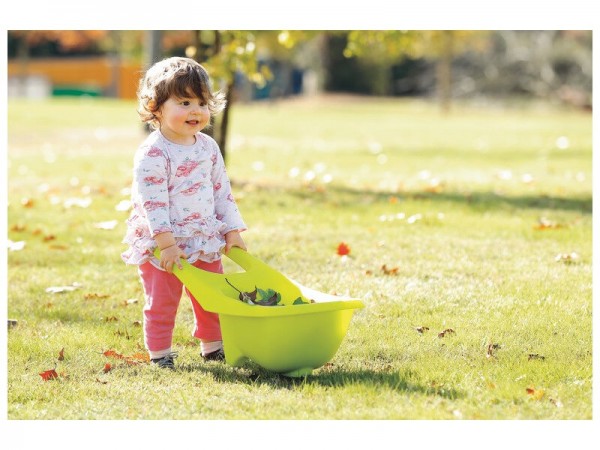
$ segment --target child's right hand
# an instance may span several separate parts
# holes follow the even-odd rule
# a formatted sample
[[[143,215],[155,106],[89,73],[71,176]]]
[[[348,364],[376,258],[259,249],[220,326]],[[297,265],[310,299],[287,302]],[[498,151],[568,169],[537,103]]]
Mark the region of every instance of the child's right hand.
[[[173,245],[168,247],[161,251],[160,258],[160,267],[169,273],[172,273],[175,265],[177,265],[179,269],[182,269],[181,258],[187,259],[187,255],[180,249],[178,245]]]

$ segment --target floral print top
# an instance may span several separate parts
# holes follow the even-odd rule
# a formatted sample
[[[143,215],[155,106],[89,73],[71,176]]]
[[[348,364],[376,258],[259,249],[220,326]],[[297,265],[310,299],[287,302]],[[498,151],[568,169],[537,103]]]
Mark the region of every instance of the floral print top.
[[[195,144],[188,146],[171,143],[156,129],[138,148],[134,160],[132,195],[133,208],[127,222],[127,231],[123,241],[130,246],[121,256],[126,264],[138,265],[150,261],[159,269],[159,262],[152,254],[157,245],[153,237],[162,232],[172,232],[178,245],[188,256],[188,262],[192,263],[198,260],[211,262],[220,258],[219,250],[225,245],[224,235],[231,230],[245,231],[246,227],[231,192],[230,182],[220,150],[215,140],[203,133],[197,133]]]

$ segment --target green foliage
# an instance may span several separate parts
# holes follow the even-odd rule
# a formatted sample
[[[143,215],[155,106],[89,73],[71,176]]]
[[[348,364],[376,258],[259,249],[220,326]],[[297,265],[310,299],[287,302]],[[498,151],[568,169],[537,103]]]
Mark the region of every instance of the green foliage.
[[[451,73],[452,61],[457,55],[470,49],[485,49],[489,32],[470,30],[424,30],[412,31],[404,30],[374,31],[354,30],[349,33],[347,45],[344,51],[344,56],[348,58],[358,56],[380,68],[375,73],[387,73],[389,79],[390,66],[406,58],[418,59],[426,57],[434,60],[437,66],[436,81],[436,89],[440,98],[442,110],[449,111],[452,78]],[[379,94],[386,94],[390,81],[385,77],[374,85],[379,86]]]
[[[370,30],[354,30],[348,33],[348,44],[344,52],[345,57],[361,56],[373,60],[385,60],[389,62],[394,62],[405,57],[416,58],[430,57],[439,58],[447,49],[447,41],[452,40],[452,52],[463,52],[470,49],[476,49],[483,50],[487,44],[488,31],[464,30],[383,30],[376,31]]]
[[[266,290],[258,289],[259,296],[256,303],[260,305],[271,306],[275,306],[279,304],[281,300],[281,294],[270,288]]]
[[[115,208],[128,198],[133,152],[145,134],[137,125],[134,103],[99,101],[8,102],[8,239],[26,244],[22,250],[8,251],[8,317],[19,322],[7,332],[7,407],[9,419],[539,419],[592,419],[592,115],[520,103],[482,106],[457,105],[454,116],[441,118],[435,106],[418,101],[335,98],[237,106],[234,114],[229,172],[239,206],[250,229],[243,234],[251,252],[302,284],[324,292],[350,295],[363,299],[366,307],[355,314],[343,344],[329,363],[304,379],[289,379],[269,373],[250,363],[240,369],[200,359],[198,342],[190,337],[193,319],[188,301],[181,301],[172,348],[179,352],[176,371],[159,371],[146,364],[130,364],[103,355],[108,348],[127,356],[143,351],[142,319],[143,295],[134,267],[125,267],[119,257],[127,212]],[[340,242],[347,242],[353,251],[344,258],[335,252]],[[78,284],[78,288],[53,295],[46,288]],[[44,382],[39,374],[55,367],[59,378]],[[97,228],[98,224],[117,220],[114,228]],[[574,253],[577,258],[556,260],[557,255]]]
[[[277,32],[273,31],[243,31],[227,30],[229,31],[200,32],[200,43],[208,45],[209,50],[203,51],[193,44],[186,49],[188,56],[198,58],[207,68],[212,78],[222,81],[227,85],[233,83],[235,74],[239,72],[245,74],[250,81],[261,87],[273,76],[267,66],[258,66],[257,50],[258,52],[257,40],[260,39],[262,44],[271,44],[269,48],[276,48],[272,43],[276,40]]]
[[[303,297],[298,297],[298,298],[294,300],[293,305],[298,305],[307,304],[309,303],[305,301],[301,298]]]

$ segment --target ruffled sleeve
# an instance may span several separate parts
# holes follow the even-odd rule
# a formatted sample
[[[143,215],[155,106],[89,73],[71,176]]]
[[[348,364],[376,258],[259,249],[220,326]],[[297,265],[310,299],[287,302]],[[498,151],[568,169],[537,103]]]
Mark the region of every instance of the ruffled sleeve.
[[[169,213],[169,197],[168,180],[169,162],[161,149],[155,146],[141,147],[136,155],[134,163],[134,202],[140,209],[140,211],[147,220],[151,238],[160,233],[172,231]]]

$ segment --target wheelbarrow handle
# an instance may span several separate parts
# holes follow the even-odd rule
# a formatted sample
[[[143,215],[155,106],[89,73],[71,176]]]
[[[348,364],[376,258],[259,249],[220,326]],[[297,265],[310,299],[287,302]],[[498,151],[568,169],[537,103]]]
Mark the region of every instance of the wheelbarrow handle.
[[[241,267],[246,273],[265,272],[276,274],[277,275],[281,274],[259,259],[253,256],[246,251],[238,247],[232,247],[227,254],[222,253]],[[221,278],[225,275],[203,271],[207,276],[209,278]],[[156,258],[160,259],[160,249],[158,247],[153,251]],[[186,260],[182,258],[181,261],[183,267],[190,265]],[[176,273],[182,270],[175,266],[173,268],[173,273]]]

